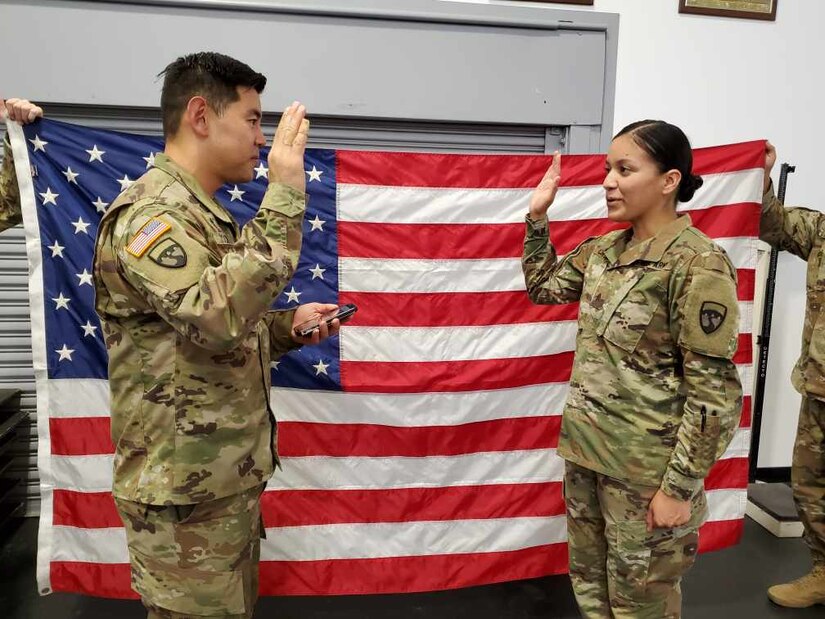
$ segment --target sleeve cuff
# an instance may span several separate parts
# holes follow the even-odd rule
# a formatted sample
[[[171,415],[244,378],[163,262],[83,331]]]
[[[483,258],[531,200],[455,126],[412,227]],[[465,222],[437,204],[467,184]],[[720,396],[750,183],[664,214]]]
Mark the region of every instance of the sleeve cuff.
[[[548,229],[548,223],[546,217],[538,221],[532,220],[529,213],[525,216],[525,220],[528,226],[531,231],[545,233]]]
[[[292,187],[282,183],[270,183],[267,188],[261,207],[270,210],[283,214],[289,217],[293,217],[301,215],[305,211],[308,200],[308,195]]]
[[[762,197],[762,210],[766,211],[775,199],[775,194],[773,184],[771,179],[768,189],[764,193]]]
[[[666,471],[661,483],[660,488],[664,493],[673,498],[684,501],[691,500],[695,493],[700,489],[703,484],[703,479],[699,479],[684,475],[669,467]]]

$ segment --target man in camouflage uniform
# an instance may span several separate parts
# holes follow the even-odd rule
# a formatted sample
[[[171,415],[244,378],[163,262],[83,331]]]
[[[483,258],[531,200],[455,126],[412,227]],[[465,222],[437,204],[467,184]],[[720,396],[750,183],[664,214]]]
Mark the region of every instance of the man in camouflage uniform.
[[[304,152],[308,129],[304,107],[294,102],[283,114],[269,156],[269,185],[256,217],[241,229],[212,196],[222,184],[251,181],[262,145],[260,94],[267,78],[237,60],[210,52],[181,57],[166,68],[161,104],[166,142],[165,153],[156,155],[154,167],[118,197],[103,217],[98,232],[94,264],[96,308],[102,320],[108,353],[113,441],[115,445],[113,494],[126,528],[133,584],[152,617],[251,617],[256,599],[261,528],[260,496],[277,463],[275,418],[270,404],[270,360],[303,343],[316,343],[329,334],[325,325],[303,340],[293,336],[294,325],[335,307],[312,302],[293,311],[276,312],[268,310],[293,274],[300,250],[305,198]]]
[[[813,564],[811,572],[792,582],[771,587],[768,591],[769,599],[783,606],[798,608],[825,603],[825,330],[820,322],[825,304],[825,216],[821,212],[802,208],[785,208],[775,197],[769,176],[776,159],[776,150],[768,143],[766,149],[765,181],[762,208],[760,238],[781,250],[786,250],[807,261],[807,299],[801,353],[792,374],[792,383],[802,397],[792,465],[792,482],[793,494],[798,513],[804,527],[804,538],[811,552]]]
[[[15,173],[14,162],[7,133],[4,140],[2,165],[0,165],[0,231],[16,226],[22,222],[19,189]],[[5,115],[7,122],[16,121],[25,124],[32,122],[43,115],[42,109],[26,100],[20,99],[9,99],[4,101],[0,98],[0,117]]]
[[[550,239],[546,215],[530,213],[527,217],[522,264],[530,300],[542,304],[580,302],[575,356],[557,452],[565,461],[564,489],[567,514],[570,577],[582,615],[588,618],[664,619],[681,616],[681,576],[694,562],[698,546],[698,528],[708,515],[703,480],[729,443],[741,416],[742,391],[733,356],[737,346],[739,318],[735,270],[722,250],[693,226],[688,215],[679,216],[647,239],[635,241],[632,227],[585,241],[560,260]]]

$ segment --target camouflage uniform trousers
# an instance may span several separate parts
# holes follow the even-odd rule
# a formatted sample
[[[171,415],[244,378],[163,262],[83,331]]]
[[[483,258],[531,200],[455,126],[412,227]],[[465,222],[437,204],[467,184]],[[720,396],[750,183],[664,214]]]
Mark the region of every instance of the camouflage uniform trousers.
[[[794,499],[798,513],[804,527],[804,538],[811,552],[814,565],[825,567],[825,402],[814,398],[803,397],[794,449],[792,465],[792,485]]]
[[[698,528],[706,517],[707,509],[704,491],[699,492],[693,500],[691,519],[685,526],[669,529],[657,529],[647,532],[646,515],[649,503],[658,488],[623,482],[566,461],[564,487],[567,517],[570,575],[574,591],[582,616],[588,619],[652,619],[677,618],[681,616],[681,577],[694,563],[698,547]]]
[[[116,498],[117,508],[125,524],[130,558],[133,588],[140,596],[149,613],[148,618],[179,619],[206,617],[232,619],[247,619],[251,617],[258,597],[258,567],[263,529],[261,522],[260,499],[265,483],[237,494],[215,500],[189,505],[153,506]]]

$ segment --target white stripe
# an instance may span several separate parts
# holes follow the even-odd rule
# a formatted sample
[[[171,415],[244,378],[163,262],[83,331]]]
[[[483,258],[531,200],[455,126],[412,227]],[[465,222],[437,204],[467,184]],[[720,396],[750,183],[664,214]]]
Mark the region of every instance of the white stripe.
[[[714,206],[747,203],[761,203],[763,169],[759,168],[733,172],[703,175],[703,186],[697,191],[690,202],[679,204],[679,211],[683,212],[702,209]]]
[[[747,489],[724,489],[722,490],[714,490],[707,492],[707,499],[709,511],[709,516],[708,521],[722,521],[742,519],[744,517],[747,504]]]
[[[515,291],[526,290],[519,258],[508,258],[469,260],[455,260],[339,258],[339,288],[343,291],[436,293]]]
[[[110,399],[108,381],[104,379],[88,379],[55,379],[49,380],[49,387],[51,395],[51,417],[56,418],[109,417]]]
[[[753,395],[754,364],[738,364],[736,365],[739,375],[741,384],[743,391],[743,395],[748,396]],[[754,355],[754,363],[756,363],[758,359]]]
[[[520,291],[525,289],[520,258],[506,258],[475,260],[457,260],[345,258],[339,258],[340,290],[347,291],[404,293],[439,293]],[[736,269],[754,269],[756,265],[756,239],[749,237],[714,239],[726,251]]]
[[[399,187],[347,184],[338,183],[339,221],[399,224],[501,224],[522,222],[528,209],[532,189]],[[696,210],[713,206],[761,201],[761,168],[742,171],[705,175],[703,185],[690,202],[680,205],[679,211]],[[548,213],[548,219],[555,222],[606,219],[607,213],[604,191],[600,185],[576,187],[562,187]]]
[[[70,456],[61,456],[53,455],[51,459],[53,468],[55,489],[74,490],[84,492],[102,492],[111,491],[112,485],[113,455],[107,454],[105,455]]]
[[[736,458],[746,458],[749,454],[751,435],[751,428],[746,428],[738,427],[735,432],[726,450],[720,458],[720,460]]]
[[[341,360],[346,361],[395,362],[430,362],[519,358],[558,354],[574,350],[577,328],[575,320],[554,322],[498,325],[418,328],[410,327],[350,327],[341,331]]]
[[[411,488],[530,483],[561,481],[563,473],[563,460],[557,456],[555,448],[504,452],[486,452],[453,456],[407,457],[306,457],[282,458],[283,472],[275,475],[266,486],[271,490],[322,489],[326,490]]]
[[[350,393],[277,388],[272,391],[273,407],[279,420],[339,424],[375,424],[399,427],[446,426],[475,422],[561,414],[568,392],[568,384],[564,382],[497,390],[456,393],[400,393],[396,394]]]
[[[307,561],[356,558],[379,558],[514,551],[549,544],[563,543],[566,539],[566,525],[564,516],[388,523],[354,523],[273,528],[267,529],[267,539],[261,542],[261,561]],[[84,529],[58,526],[54,530],[57,549],[54,560],[109,564],[128,563],[125,528]]]

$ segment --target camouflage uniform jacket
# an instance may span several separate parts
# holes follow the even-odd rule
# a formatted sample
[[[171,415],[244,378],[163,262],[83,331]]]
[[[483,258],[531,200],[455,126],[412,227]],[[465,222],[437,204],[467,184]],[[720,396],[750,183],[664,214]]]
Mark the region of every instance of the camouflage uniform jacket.
[[[725,450],[739,422],[742,393],[738,373],[732,359],[737,346],[739,319],[735,271],[724,252],[690,224],[689,216],[681,216],[653,237],[627,248],[633,230],[620,230],[587,240],[560,260],[548,236],[548,224],[528,221],[522,263],[529,295],[535,303],[550,304],[580,301],[576,347],[568,397],[564,411],[558,453],[564,459],[602,474],[633,483],[659,486],[669,495],[686,501],[700,488],[711,466]]]
[[[0,165],[0,232],[22,222],[19,189],[14,166],[14,162],[9,142],[8,133],[4,139],[2,167]]]
[[[780,250],[785,250],[807,261],[806,289],[806,310],[802,338],[801,353],[792,373],[792,384],[803,395],[825,400],[825,331],[818,322],[823,313],[825,302],[825,255],[822,250],[825,245],[825,215],[818,211],[799,207],[785,208],[775,196],[772,185],[763,197],[760,233],[760,238]]]
[[[235,494],[268,480],[277,464],[275,419],[270,407],[270,360],[297,346],[288,335],[294,312],[271,312],[268,307],[292,276],[301,246],[301,227],[305,204],[304,195],[282,184],[270,184],[256,217],[239,230],[231,216],[190,176],[165,155],[157,155],[154,167],[117,198],[101,221],[96,242],[94,269],[97,311],[101,318],[108,352],[112,435],[115,446],[113,494],[117,497],[147,504],[191,504]]]

